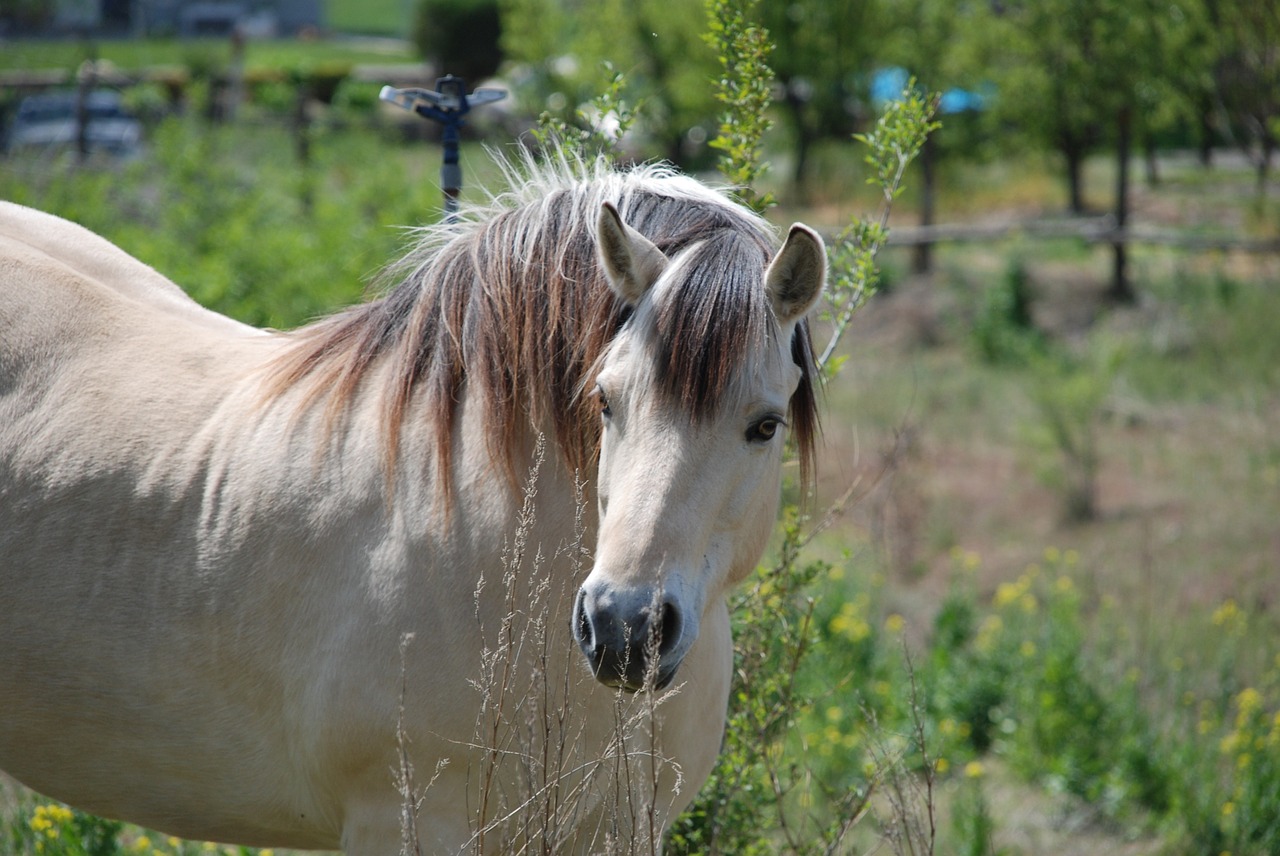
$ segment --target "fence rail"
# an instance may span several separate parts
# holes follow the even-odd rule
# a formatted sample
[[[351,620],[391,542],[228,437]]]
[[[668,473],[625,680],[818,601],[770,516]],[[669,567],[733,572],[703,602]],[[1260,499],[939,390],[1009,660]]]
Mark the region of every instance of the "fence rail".
[[[888,243],[892,246],[916,246],[949,243],[982,243],[1017,237],[1040,239],[1076,238],[1091,243],[1111,245],[1162,245],[1190,251],[1232,251],[1263,254],[1280,253],[1280,238],[1253,238],[1199,233],[1140,226],[1117,228],[1113,216],[1052,219],[975,224],[941,224],[929,226],[896,226],[891,230]]]

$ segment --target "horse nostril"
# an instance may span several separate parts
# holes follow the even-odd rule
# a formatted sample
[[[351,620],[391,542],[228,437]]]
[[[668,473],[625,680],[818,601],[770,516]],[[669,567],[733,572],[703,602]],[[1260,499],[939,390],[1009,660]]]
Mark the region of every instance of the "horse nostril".
[[[591,648],[595,648],[595,636],[593,624],[584,603],[585,599],[585,591],[580,589],[575,600],[573,624],[574,628],[574,635],[579,644],[583,648],[584,652]]]
[[[661,610],[658,631],[658,650],[659,656],[665,656],[673,650],[680,640],[682,629],[682,621],[679,610],[674,603],[669,601],[663,603]]]

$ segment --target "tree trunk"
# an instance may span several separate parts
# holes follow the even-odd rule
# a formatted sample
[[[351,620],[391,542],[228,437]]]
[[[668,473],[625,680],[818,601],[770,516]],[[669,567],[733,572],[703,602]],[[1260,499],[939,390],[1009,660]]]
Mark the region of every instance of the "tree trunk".
[[[1075,215],[1084,215],[1086,211],[1083,196],[1083,170],[1084,154],[1083,147],[1076,145],[1074,141],[1068,141],[1062,148],[1066,161],[1066,173],[1069,196],[1069,211]]]
[[[919,160],[922,171],[921,180],[920,225],[927,228],[935,223],[936,157],[936,148],[931,134],[925,141],[919,155]],[[925,240],[915,247],[913,262],[913,272],[920,274],[928,273],[932,268],[932,245]]]
[[[1265,197],[1267,192],[1267,186],[1272,158],[1275,150],[1275,140],[1268,133],[1261,138],[1260,145],[1261,149],[1257,167],[1257,192],[1260,197]]]
[[[1113,275],[1108,297],[1112,302],[1129,304],[1135,302],[1136,297],[1128,278],[1125,239],[1124,235],[1127,225],[1129,200],[1128,195],[1128,174],[1131,145],[1131,109],[1126,105],[1119,110],[1117,117],[1117,178],[1114,215],[1117,234],[1113,246]]]
[[[1199,161],[1204,170],[1212,167],[1213,144],[1215,137],[1212,119],[1213,107],[1211,96],[1205,95],[1200,99],[1199,120]]]

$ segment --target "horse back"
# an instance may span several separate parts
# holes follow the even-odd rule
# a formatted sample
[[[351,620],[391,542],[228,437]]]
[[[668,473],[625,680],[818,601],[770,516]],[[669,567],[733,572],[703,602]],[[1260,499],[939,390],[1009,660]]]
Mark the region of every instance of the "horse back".
[[[13,302],[30,297],[16,292],[14,280],[24,269],[28,276],[53,275],[77,279],[82,288],[80,298],[87,298],[92,291],[99,290],[101,298],[112,297],[169,314],[173,319],[227,333],[245,335],[257,331],[201,306],[170,280],[100,236],[74,223],[44,212],[0,200],[0,305],[11,311]]]

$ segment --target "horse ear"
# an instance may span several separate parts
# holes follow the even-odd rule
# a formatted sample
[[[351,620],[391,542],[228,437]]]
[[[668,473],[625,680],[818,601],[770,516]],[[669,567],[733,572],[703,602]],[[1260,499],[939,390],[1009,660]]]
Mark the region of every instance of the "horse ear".
[[[603,204],[598,221],[598,243],[601,259],[608,279],[614,291],[631,305],[636,304],[659,277],[669,261],[658,247],[637,231],[623,222],[617,209],[610,201]]]
[[[810,228],[798,223],[793,225],[783,246],[768,267],[765,277],[765,285],[773,305],[775,316],[780,324],[792,323],[806,314],[819,299],[825,286],[827,263],[824,243],[821,237]]]

